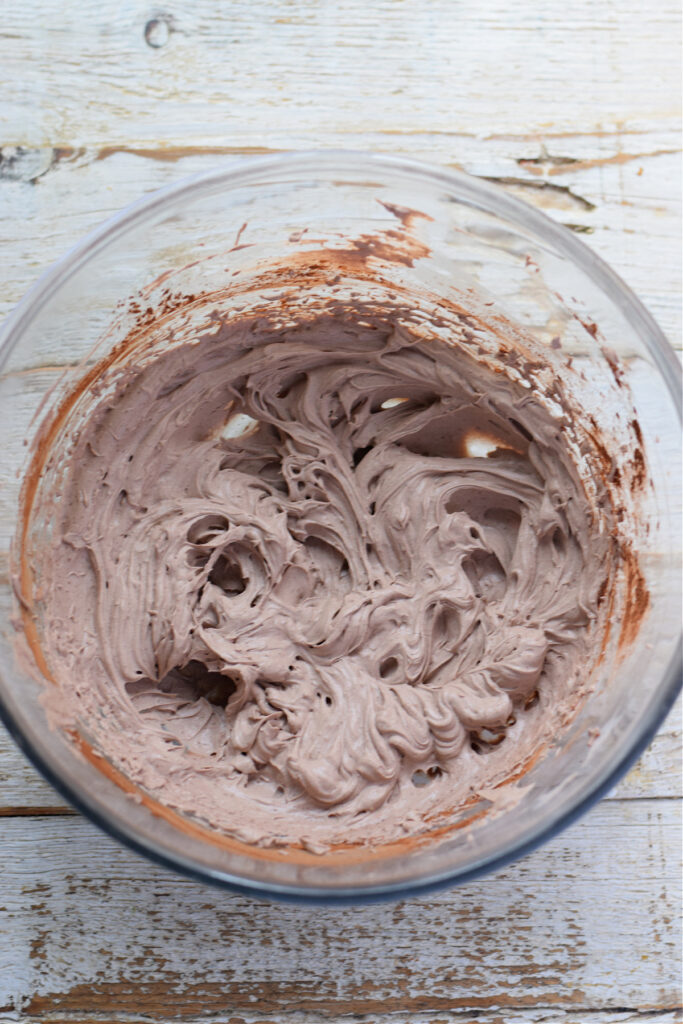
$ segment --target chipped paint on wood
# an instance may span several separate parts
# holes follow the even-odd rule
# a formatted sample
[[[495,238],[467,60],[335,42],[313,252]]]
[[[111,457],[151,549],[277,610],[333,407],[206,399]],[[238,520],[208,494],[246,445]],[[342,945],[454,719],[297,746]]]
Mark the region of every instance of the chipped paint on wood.
[[[392,138],[375,131],[370,136],[339,140],[335,142],[400,153],[463,169],[501,183],[503,187],[586,237],[586,241],[617,270],[648,306],[675,345],[681,344],[680,284],[680,156],[675,153],[635,161],[583,168],[582,161],[617,155],[622,141],[617,135],[595,147],[578,137],[569,143],[578,160],[561,179],[537,174],[521,163],[538,156],[547,137],[542,134],[536,142],[499,142],[482,139],[459,140],[446,136]],[[3,179],[0,165],[0,236],[12,240],[12,258],[5,261],[0,316],[5,315],[44,269],[60,257],[79,237],[141,195],[190,174],[214,167],[220,161],[243,159],[249,147],[231,148],[231,157],[218,155],[207,141],[170,150],[165,147],[107,149],[84,147],[71,159],[53,160],[51,151],[25,152],[22,171]],[[295,148],[330,144],[324,133],[314,133],[310,138],[289,144]]]
[[[681,1024],[681,1015],[676,1011],[574,1011],[568,1013],[561,1009],[531,1007],[524,1010],[476,1010],[476,1018],[471,1011],[440,1010],[436,1018],[432,1012],[400,1012],[389,1015],[355,1015],[342,1018],[350,1024],[436,1024]],[[288,1009],[266,1019],[259,1011],[241,1010],[238,1016],[230,1012],[210,1016],[211,1024],[323,1024],[319,1013]],[[78,1018],[78,1024],[169,1024],[168,1014],[164,1018],[136,1015],[110,1015]],[[68,1024],[70,1018],[50,1016],[46,1017],[21,1016],[21,1024]],[[184,1024],[206,1024],[206,1018],[195,1016]]]
[[[2,930],[13,939],[0,945],[0,1007],[42,1015],[51,1011],[76,1015],[141,1012],[192,1018],[199,1004],[204,1014],[247,1011],[271,1016],[288,1007],[329,1017],[352,1013],[369,1014],[537,1006],[668,1008],[676,1004],[680,934],[676,885],[680,874],[681,806],[678,800],[633,800],[599,804],[584,820],[540,850],[494,876],[441,895],[377,906],[339,909],[278,906],[221,893],[176,877],[124,850],[80,818],[5,819]]]
[[[142,0],[112,6],[89,0],[4,0],[0,30],[0,233],[3,255],[2,317],[40,274],[84,233],[140,195],[217,163],[284,149],[341,146],[405,154],[493,179],[579,234],[634,287],[676,346],[681,342],[679,3],[664,0],[644,18],[640,0],[581,0],[565,10],[554,1],[455,5],[448,0],[320,4],[296,0],[200,0],[158,8]],[[567,833],[503,873],[442,896],[384,907],[326,910],[272,907],[179,880],[118,847],[71,812],[0,731],[0,1020],[32,1024],[197,1021],[209,1015],[218,1024],[314,1024],[350,1015],[363,1024],[494,1024],[680,1024],[679,924],[680,880],[680,704],[644,755],[606,801]],[[30,412],[35,394],[70,360],[64,339],[15,378]],[[0,468],[0,574],[7,573],[6,548],[12,529],[8,478]]]

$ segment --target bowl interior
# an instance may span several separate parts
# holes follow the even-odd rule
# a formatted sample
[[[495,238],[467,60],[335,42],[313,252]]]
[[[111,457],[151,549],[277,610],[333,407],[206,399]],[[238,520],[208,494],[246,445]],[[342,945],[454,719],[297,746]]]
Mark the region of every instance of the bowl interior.
[[[518,855],[566,823],[615,780],[647,741],[678,692],[680,616],[680,473],[677,363],[656,325],[624,285],[577,240],[534,211],[477,181],[394,160],[353,154],[314,154],[264,159],[216,172],[147,199],[90,236],[43,278],[15,313],[5,330],[0,381],[0,420],[7,440],[2,462],[0,609],[0,701],[4,717],[23,748],[69,799],[117,837],[172,866],[213,881],[266,893],[314,898],[368,898],[471,877]],[[567,727],[509,787],[510,799],[494,815],[487,800],[474,801],[426,836],[373,849],[353,848],[322,857],[304,851],[261,850],[212,832],[142,795],[114,768],[92,754],[82,730],[48,728],[42,697],[45,687],[39,625],[15,600],[22,587],[22,551],[45,525],[32,515],[32,500],[51,472],[35,453],[88,408],[72,401],[82,381],[96,368],[134,350],[150,309],[180,341],[198,335],[218,309],[239,315],[280,302],[284,317],[327,301],[332,293],[344,299],[410,304],[432,331],[434,310],[474,310],[490,325],[491,360],[502,337],[525,339],[546,353],[553,379],[562,379],[608,442],[610,456],[632,483],[619,489],[621,521],[638,573],[621,575],[615,597],[610,635],[593,677],[593,691]],[[646,486],[635,489],[632,474],[642,471]]]

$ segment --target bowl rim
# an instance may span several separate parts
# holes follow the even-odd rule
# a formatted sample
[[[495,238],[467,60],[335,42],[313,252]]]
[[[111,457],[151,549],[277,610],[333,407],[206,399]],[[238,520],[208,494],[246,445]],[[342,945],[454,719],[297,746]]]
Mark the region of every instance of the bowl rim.
[[[460,202],[490,212],[551,242],[557,251],[578,265],[609,298],[642,338],[668,390],[680,425],[682,398],[680,385],[681,367],[670,344],[650,313],[614,270],[566,227],[490,182],[459,170],[447,169],[405,157],[348,149],[310,149],[236,158],[148,193],[100,223],[41,274],[0,326],[0,370],[39,310],[91,257],[151,215],[200,190],[231,188],[256,182],[265,173],[284,169],[311,174],[325,170],[356,173],[365,169],[429,182],[456,193]],[[450,869],[418,879],[368,886],[326,887],[258,881],[197,865],[193,859],[154,846],[118,821],[112,821],[64,778],[27,738],[0,691],[0,717],[15,741],[48,782],[75,808],[113,838],[160,865],[193,879],[246,895],[306,904],[344,905],[401,899],[460,885],[500,869],[536,849],[576,821],[615,785],[648,745],[671,708],[683,683],[683,649],[679,640],[659,683],[657,700],[652,700],[639,732],[603,775],[596,779],[573,805],[541,824],[500,853],[489,854],[465,870]]]

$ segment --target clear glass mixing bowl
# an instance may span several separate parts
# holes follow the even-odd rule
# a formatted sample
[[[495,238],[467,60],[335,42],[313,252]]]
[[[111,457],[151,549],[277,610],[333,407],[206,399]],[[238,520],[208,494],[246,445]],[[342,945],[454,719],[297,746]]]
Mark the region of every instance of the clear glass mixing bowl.
[[[569,824],[607,791],[647,744],[676,697],[681,676],[680,368],[670,346],[646,310],[613,272],[569,232],[531,208],[482,181],[396,158],[347,152],[312,152],[253,159],[218,169],[146,197],[93,232],[42,277],[5,324],[0,352],[0,426],[2,433],[0,512],[0,713],[16,741],[47,778],[75,806],[119,840],[166,865],[194,877],[260,895],[327,902],[398,897],[470,879],[516,859]],[[624,651],[607,653],[597,673],[594,690],[571,724],[524,776],[524,788],[501,814],[477,814],[477,806],[468,808],[469,824],[426,843],[323,855],[255,849],[223,838],[152,803],[130,798],[128,781],[83,755],[72,734],[49,728],[40,697],[44,685],[17,652],[17,637],[30,627],[30,615],[20,615],[13,590],[9,551],[13,536],[16,565],[21,482],[39,432],[85,373],[134,330],[146,308],[173,310],[174,297],[184,297],[180,328],[191,333],[216,304],[216,294],[232,294],[235,307],[268,298],[267,267],[294,261],[300,272],[300,302],[319,299],[327,284],[306,268],[323,266],[334,269],[335,253],[344,264],[342,278],[363,293],[393,289],[432,300],[488,294],[492,306],[538,340],[581,367],[595,415],[610,415],[602,395],[613,394],[617,375],[622,403],[632,403],[650,479],[647,498],[639,512],[638,558],[650,593],[650,608]]]

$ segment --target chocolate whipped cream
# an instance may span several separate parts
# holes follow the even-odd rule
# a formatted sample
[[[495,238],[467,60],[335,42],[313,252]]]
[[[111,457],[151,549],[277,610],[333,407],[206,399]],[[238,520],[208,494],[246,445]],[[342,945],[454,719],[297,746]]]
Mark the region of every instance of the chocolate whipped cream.
[[[609,569],[609,548],[568,446],[562,422],[535,393],[457,345],[428,340],[403,317],[360,308],[355,317],[331,311],[282,328],[262,318],[227,323],[144,364],[132,364],[106,389],[74,436],[60,502],[40,568],[45,641],[60,694],[103,755],[161,801],[246,841],[272,845],[302,842],[314,851],[343,840],[373,842],[421,829],[428,817],[503,777],[556,728],[582,685],[599,648],[598,599]]]

